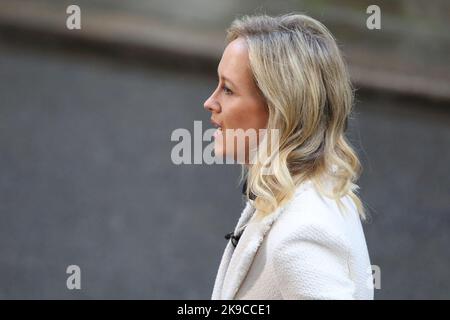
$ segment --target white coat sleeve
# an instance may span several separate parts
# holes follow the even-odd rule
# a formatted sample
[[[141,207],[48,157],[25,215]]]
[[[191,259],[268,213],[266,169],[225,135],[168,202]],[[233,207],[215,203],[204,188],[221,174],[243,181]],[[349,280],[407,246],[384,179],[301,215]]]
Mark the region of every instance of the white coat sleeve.
[[[275,276],[278,281],[280,291],[283,299],[354,299],[355,286],[350,276],[348,264],[349,254],[349,248],[344,238],[326,226],[318,225],[309,225],[296,228],[295,232],[291,232],[278,243],[274,249],[273,262]]]

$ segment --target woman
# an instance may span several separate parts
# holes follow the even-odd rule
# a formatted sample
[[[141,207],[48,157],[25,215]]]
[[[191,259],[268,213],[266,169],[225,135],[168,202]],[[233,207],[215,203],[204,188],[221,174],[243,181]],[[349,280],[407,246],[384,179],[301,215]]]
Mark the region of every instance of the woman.
[[[348,73],[333,36],[321,23],[305,15],[288,14],[281,16],[246,16],[234,21],[227,31],[227,44],[218,68],[219,85],[203,105],[211,112],[211,121],[218,129],[215,135],[215,155],[236,158],[241,155],[245,185],[246,205],[225,249],[214,285],[212,299],[373,299],[372,272],[361,222],[364,217],[364,209],[355,192],[357,188],[355,183],[360,171],[360,162],[344,136],[353,101],[353,95]],[[255,161],[254,145],[246,140],[243,150],[236,148],[236,140],[242,138],[242,130],[266,130],[264,135],[255,142],[257,147],[270,138],[269,129],[277,132],[277,148],[271,148],[262,161]]]

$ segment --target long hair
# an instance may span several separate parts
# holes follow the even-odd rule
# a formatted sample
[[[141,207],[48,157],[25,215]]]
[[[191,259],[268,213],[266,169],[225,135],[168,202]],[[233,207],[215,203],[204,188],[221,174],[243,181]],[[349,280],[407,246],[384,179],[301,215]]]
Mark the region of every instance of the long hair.
[[[347,69],[335,40],[333,36],[323,24],[312,18],[301,14],[291,13],[274,17],[263,15],[244,16],[233,21],[227,32],[227,43],[240,37],[246,41],[253,78],[257,86],[265,99],[269,113],[267,129],[278,129],[278,150],[271,150],[277,154],[277,160],[264,165],[270,167],[270,175],[264,173],[263,164],[258,162],[248,166],[243,166],[241,178],[247,181],[247,200],[251,194],[256,197],[254,204],[257,211],[264,215],[269,214],[294,196],[297,186],[308,180],[312,181],[321,194],[335,200],[340,210],[344,209],[342,197],[349,196],[353,201],[361,217],[365,218],[364,207],[356,192],[359,188],[355,183],[361,172],[361,165],[356,154],[345,137],[347,122],[353,106],[353,91]]]

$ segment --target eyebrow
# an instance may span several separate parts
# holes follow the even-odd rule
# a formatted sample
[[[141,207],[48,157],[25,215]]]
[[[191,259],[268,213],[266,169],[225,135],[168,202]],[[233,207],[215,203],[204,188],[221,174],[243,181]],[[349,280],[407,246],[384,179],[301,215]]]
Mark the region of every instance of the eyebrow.
[[[234,83],[228,78],[224,76],[219,76],[219,72],[217,69],[217,73],[219,77],[220,78],[221,78],[226,81],[227,81],[233,85],[235,87],[236,87]]]

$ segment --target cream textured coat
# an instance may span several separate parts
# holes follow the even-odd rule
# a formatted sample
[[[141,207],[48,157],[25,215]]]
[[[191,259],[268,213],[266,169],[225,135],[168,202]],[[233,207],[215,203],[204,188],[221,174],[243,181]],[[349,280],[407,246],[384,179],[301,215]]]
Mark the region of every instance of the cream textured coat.
[[[235,249],[230,240],[224,251],[216,278],[211,299],[253,299],[257,300],[266,299],[373,299],[373,288],[370,262],[362,226],[353,201],[348,197],[343,198],[344,204],[351,209],[343,216],[334,201],[320,196],[311,182],[307,181],[298,187],[292,201],[261,220],[256,220],[253,214],[255,210],[251,201],[247,202],[234,231],[237,234],[243,233]]]

